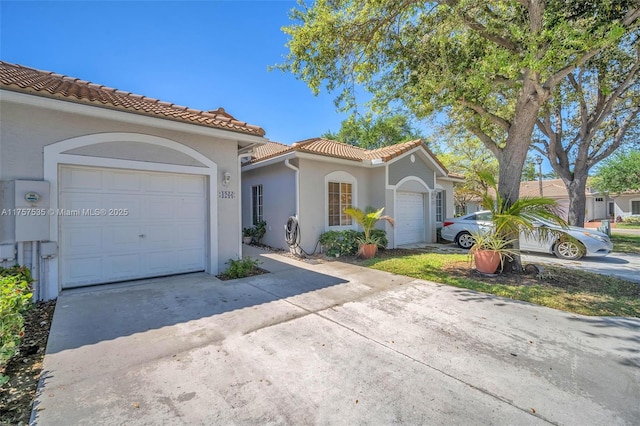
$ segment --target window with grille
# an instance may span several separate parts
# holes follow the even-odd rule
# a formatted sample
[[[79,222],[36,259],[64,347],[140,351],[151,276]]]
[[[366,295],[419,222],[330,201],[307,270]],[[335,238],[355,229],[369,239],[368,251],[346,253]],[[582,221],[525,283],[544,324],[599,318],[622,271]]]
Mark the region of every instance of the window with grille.
[[[436,222],[442,222],[443,220],[443,191],[437,191],[436,194]]]
[[[263,220],[263,185],[256,185],[252,187],[252,217],[253,225],[255,225],[259,222]]]
[[[635,215],[640,215],[640,201],[631,201],[631,206],[632,214]]]
[[[328,182],[328,226],[348,226],[352,224],[352,218],[349,216],[343,213],[345,209],[352,207],[352,183],[336,182]]]

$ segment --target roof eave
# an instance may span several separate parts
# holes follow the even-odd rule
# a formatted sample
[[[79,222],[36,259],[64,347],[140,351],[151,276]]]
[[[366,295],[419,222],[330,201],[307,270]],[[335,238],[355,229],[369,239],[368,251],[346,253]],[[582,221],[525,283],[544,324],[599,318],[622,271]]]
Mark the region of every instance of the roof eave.
[[[262,135],[258,135],[226,129],[219,128],[155,115],[145,114],[133,111],[115,108],[91,102],[86,102],[54,96],[47,96],[41,93],[22,90],[15,90],[3,85],[0,89],[0,100],[31,106],[94,117],[111,119],[124,122],[153,126],[173,130],[179,130],[184,132],[217,137],[224,139],[262,144],[268,142]]]

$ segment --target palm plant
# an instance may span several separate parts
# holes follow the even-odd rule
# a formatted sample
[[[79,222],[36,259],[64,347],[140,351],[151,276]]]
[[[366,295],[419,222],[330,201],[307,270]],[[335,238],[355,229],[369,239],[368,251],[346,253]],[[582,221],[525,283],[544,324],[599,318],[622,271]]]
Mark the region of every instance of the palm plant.
[[[491,211],[494,225],[490,234],[474,235],[475,249],[485,249],[490,250],[500,247],[510,260],[514,262],[514,270],[522,270],[518,251],[519,245],[518,240],[520,235],[533,238],[535,233],[539,234],[540,238],[559,237],[563,234],[547,227],[536,226],[536,218],[545,219],[566,229],[568,223],[560,217],[559,206],[555,200],[543,197],[523,197],[512,203],[502,198],[497,189],[497,184],[493,175],[488,173],[479,173],[480,177],[487,185],[490,190],[480,194],[482,207]]]
[[[354,207],[345,209],[343,212],[351,217],[363,228],[364,234],[364,238],[359,241],[360,245],[378,244],[379,240],[371,236],[371,233],[377,223],[382,220],[386,221],[394,226],[395,222],[393,218],[386,215],[382,215],[384,207],[378,210],[373,209],[372,207],[368,207],[364,210]]]

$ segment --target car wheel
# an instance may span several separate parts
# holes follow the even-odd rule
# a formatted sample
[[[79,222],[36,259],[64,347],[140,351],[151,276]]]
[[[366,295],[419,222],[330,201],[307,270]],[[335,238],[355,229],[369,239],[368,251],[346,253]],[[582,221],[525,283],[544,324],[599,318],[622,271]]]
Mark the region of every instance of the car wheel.
[[[460,232],[456,237],[456,242],[458,246],[464,249],[469,249],[473,246],[474,242],[474,240],[472,236],[467,232]]]
[[[584,255],[585,249],[579,243],[572,241],[560,241],[555,245],[554,250],[554,254],[558,257],[563,259],[572,260],[580,259]]]

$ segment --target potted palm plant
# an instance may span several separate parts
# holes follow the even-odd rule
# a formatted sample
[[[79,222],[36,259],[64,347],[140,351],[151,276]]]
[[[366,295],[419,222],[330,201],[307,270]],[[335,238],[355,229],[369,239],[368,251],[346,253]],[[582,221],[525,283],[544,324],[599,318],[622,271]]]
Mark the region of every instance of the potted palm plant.
[[[367,259],[373,257],[377,252],[378,244],[380,243],[379,238],[372,237],[372,231],[378,222],[383,220],[394,226],[395,222],[390,216],[382,215],[384,208],[378,210],[368,207],[364,210],[357,208],[349,208],[344,210],[344,213],[353,218],[363,229],[364,233],[364,237],[358,240],[359,248],[358,255],[363,258]]]
[[[470,251],[476,265],[477,271],[485,273],[494,273],[500,264],[504,268],[505,261],[513,265],[512,269],[518,272],[522,270],[519,257],[518,242],[520,237],[531,238],[535,233],[539,233],[541,238],[559,238],[561,234],[554,230],[544,227],[537,226],[536,218],[542,218],[566,228],[567,224],[559,215],[558,203],[553,199],[542,197],[522,197],[513,203],[509,203],[500,196],[494,176],[489,173],[479,173],[479,177],[485,182],[490,189],[480,194],[483,208],[491,211],[493,223],[493,228],[473,234],[474,244]],[[484,260],[491,259],[493,263],[485,266]]]

